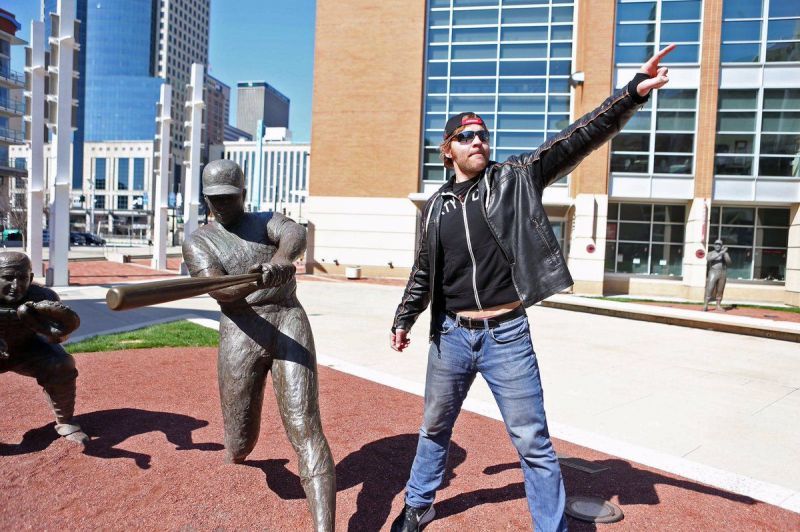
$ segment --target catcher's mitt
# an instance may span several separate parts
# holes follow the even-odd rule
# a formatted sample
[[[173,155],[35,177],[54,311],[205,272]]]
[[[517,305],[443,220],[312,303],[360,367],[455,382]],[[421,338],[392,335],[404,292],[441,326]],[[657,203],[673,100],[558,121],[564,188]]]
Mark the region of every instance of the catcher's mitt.
[[[35,332],[44,336],[56,343],[64,342],[69,334],[80,326],[80,318],[74,311],[61,302],[51,301],[30,302],[30,301],[19,306],[17,310],[18,315],[23,324]]]

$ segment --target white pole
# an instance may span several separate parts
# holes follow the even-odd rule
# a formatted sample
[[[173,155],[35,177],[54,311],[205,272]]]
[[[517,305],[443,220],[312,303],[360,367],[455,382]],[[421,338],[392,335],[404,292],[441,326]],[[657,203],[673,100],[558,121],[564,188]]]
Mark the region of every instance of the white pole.
[[[31,261],[33,273],[37,276],[43,275],[43,251],[42,247],[43,235],[44,175],[44,108],[45,96],[44,92],[45,58],[44,46],[45,40],[45,30],[44,23],[40,21],[31,21],[30,65],[26,67],[30,75],[28,121],[28,130],[30,137],[28,188],[27,201],[27,253]]]
[[[70,206],[69,195],[71,184],[71,166],[70,155],[72,140],[73,81],[74,77],[73,62],[75,52],[78,48],[75,32],[75,7],[74,0],[58,0],[56,24],[53,25],[53,32],[57,34],[50,37],[52,63],[48,68],[52,81],[56,80],[55,89],[56,116],[55,121],[48,124],[52,129],[56,158],[56,172],[52,188],[50,214],[50,246],[48,286],[66,286],[69,282],[68,262],[70,227],[69,210]]]
[[[190,108],[190,119],[187,125],[189,129],[189,137],[186,143],[188,158],[185,162],[187,167],[184,194],[184,240],[197,229],[199,204],[200,174],[201,138],[202,128],[202,111],[204,106],[203,95],[204,77],[202,64],[194,63],[192,67],[190,91],[190,100],[186,102],[186,106]]]
[[[172,94],[171,85],[163,84],[160,90],[159,113],[156,120],[158,125],[156,140],[157,167],[153,166],[154,182],[154,198],[153,202],[154,218],[154,229],[153,233],[154,249],[151,267],[155,269],[165,270],[167,266],[167,256],[166,252],[167,232],[168,197],[171,137],[171,100]]]

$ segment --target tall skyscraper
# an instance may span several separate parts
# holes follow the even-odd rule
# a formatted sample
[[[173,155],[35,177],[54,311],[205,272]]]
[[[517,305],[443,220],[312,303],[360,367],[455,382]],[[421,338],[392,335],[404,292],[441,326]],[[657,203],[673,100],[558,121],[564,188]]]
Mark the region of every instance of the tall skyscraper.
[[[258,120],[262,120],[265,127],[278,127],[289,128],[289,117],[290,99],[264,81],[248,81],[237,83],[237,118],[236,127],[247,132],[255,138]]]
[[[214,77],[207,75],[205,81],[204,99],[206,103],[205,116],[205,121],[206,127],[205,131],[206,145],[206,151],[209,145],[223,143],[225,139],[224,137],[225,127],[228,123],[230,108],[230,87]]]
[[[79,104],[74,141],[75,167],[72,187],[79,188],[83,173],[89,175],[80,161],[83,141],[150,140],[155,136],[155,115],[160,85],[165,82],[173,85],[173,115],[172,141],[176,165],[176,180],[180,174],[180,164],[183,152],[186,90],[192,63],[208,64],[209,0],[105,0],[101,2],[77,0],[76,16],[81,20],[79,61],[76,67],[80,74],[76,94]],[[43,14],[48,36],[50,29],[50,13],[55,11],[58,0],[43,0]]]

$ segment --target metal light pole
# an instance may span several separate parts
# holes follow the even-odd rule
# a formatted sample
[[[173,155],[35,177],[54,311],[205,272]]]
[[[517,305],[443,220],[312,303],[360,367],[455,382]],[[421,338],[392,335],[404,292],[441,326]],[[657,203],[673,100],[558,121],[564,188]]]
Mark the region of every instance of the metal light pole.
[[[198,223],[200,175],[201,138],[202,130],[202,112],[204,105],[203,96],[204,76],[202,64],[194,63],[192,67],[191,84],[189,88],[190,100],[185,103],[190,113],[189,120],[186,124],[188,129],[188,139],[185,143],[187,159],[184,163],[187,167],[184,194],[184,240],[196,230]]]
[[[153,170],[154,174],[154,229],[153,233],[154,247],[151,267],[158,270],[163,270],[167,268],[167,257],[166,253],[168,201],[169,172],[171,157],[170,152],[171,146],[170,142],[171,106],[172,89],[168,83],[161,86],[157,120],[158,126],[158,132],[156,138],[156,158]]]

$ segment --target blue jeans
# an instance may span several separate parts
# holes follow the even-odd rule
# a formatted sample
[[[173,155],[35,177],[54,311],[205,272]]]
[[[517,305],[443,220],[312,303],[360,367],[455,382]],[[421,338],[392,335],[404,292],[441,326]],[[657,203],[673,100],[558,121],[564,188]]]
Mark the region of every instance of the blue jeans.
[[[406,491],[406,504],[420,509],[433,503],[436,491],[443,481],[452,429],[468,391],[478,371],[484,377],[496,400],[512,442],[519,454],[524,477],[525,492],[536,531],[563,531],[567,529],[564,513],[565,493],[559,462],[549,436],[543,402],[543,394],[536,357],[532,344],[527,316],[522,316],[505,322],[494,328],[469,329],[458,326],[452,318],[442,314],[437,321],[437,330],[429,352],[426,381],[424,415],[416,453]]]

